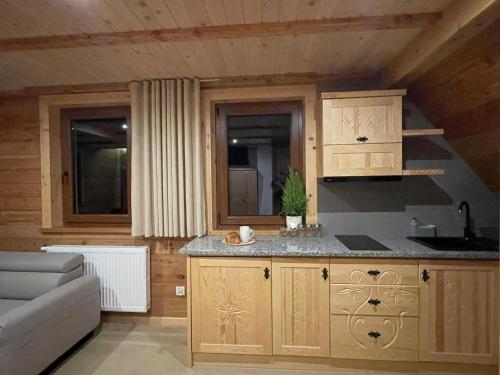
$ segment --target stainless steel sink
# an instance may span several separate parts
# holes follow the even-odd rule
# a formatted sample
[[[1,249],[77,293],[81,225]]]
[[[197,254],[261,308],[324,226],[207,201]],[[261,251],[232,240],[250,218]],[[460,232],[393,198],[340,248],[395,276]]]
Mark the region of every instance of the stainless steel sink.
[[[499,245],[498,241],[480,237],[476,238],[467,239],[463,237],[406,237],[409,239],[436,250],[449,251],[465,251],[499,251]]]

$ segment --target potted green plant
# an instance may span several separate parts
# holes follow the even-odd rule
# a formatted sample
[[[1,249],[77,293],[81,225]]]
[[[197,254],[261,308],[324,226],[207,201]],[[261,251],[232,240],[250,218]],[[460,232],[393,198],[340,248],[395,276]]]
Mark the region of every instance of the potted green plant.
[[[298,172],[290,168],[289,173],[284,186],[281,199],[282,207],[281,214],[286,216],[287,227],[291,229],[297,228],[302,222],[302,218],[305,214],[307,210],[307,205],[308,201],[305,190],[305,186]]]

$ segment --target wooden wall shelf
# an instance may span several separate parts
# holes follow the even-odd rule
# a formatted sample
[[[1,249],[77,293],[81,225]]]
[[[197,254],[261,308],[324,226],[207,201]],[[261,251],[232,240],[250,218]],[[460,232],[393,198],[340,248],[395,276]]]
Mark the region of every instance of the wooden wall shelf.
[[[403,169],[402,174],[404,176],[419,176],[438,175],[443,175],[444,173],[444,169]]]
[[[442,135],[444,134],[444,129],[438,128],[436,129],[413,129],[403,130],[402,132],[402,136],[405,137],[427,136]]]

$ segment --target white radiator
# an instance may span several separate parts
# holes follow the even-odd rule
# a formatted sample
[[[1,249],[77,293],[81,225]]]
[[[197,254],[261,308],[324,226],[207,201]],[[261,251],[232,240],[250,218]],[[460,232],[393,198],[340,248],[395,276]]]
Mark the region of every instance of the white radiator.
[[[150,259],[149,246],[103,246],[81,245],[57,245],[42,247],[42,250],[51,253],[78,253],[84,255],[84,274],[91,274],[99,277],[101,285],[101,309],[105,311],[128,312],[148,312],[150,305]]]

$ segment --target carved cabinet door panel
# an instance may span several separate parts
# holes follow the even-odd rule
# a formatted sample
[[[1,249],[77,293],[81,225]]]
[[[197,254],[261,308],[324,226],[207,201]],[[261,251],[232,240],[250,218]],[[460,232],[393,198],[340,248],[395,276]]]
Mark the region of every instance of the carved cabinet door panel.
[[[339,314],[370,315],[397,316],[418,316],[418,307],[419,299],[418,286],[390,285],[370,285],[348,284],[331,284],[330,289],[330,314]]]
[[[328,273],[329,259],[285,258],[273,258],[272,270],[273,278],[273,350],[276,355],[287,355],[328,357],[330,349],[329,342],[329,277]]]
[[[401,142],[402,132],[402,96],[386,96],[383,97],[347,98],[339,99],[329,99],[323,100],[323,145],[339,144],[382,143]]]
[[[418,317],[388,316],[369,316],[346,314],[348,315],[331,315],[331,327],[332,357],[337,358],[384,360],[399,361],[418,361]]]
[[[354,262],[350,259],[335,259],[331,265],[331,283],[338,284],[346,284],[369,285],[373,284],[382,285],[413,285],[418,286],[419,282],[418,275],[418,265],[416,260],[402,260],[392,259],[389,261],[366,259],[358,259]]]
[[[485,262],[475,261],[475,264],[458,262],[434,261],[420,264],[420,356],[420,360],[426,361],[488,364],[497,363],[498,358],[498,267],[496,262]]]
[[[192,324],[192,352],[239,354],[268,355],[272,354],[271,295],[271,280],[270,276],[271,264],[270,259],[260,258],[193,258],[191,264],[191,289],[193,293],[191,298]]]

